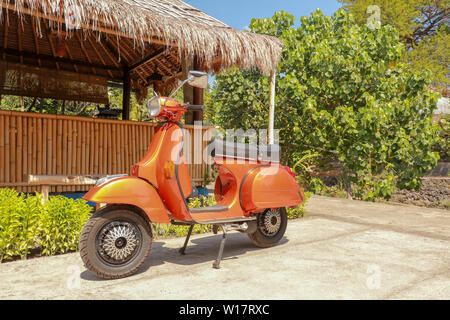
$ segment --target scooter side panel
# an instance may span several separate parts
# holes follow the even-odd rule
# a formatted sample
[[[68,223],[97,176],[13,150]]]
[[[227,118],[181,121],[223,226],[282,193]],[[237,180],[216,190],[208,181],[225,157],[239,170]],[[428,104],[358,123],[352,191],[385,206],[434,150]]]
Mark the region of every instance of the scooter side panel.
[[[262,165],[251,170],[243,181],[240,189],[241,199],[241,206],[247,211],[259,211],[267,208],[290,207],[299,205],[303,202],[304,194],[297,184],[295,180],[284,168],[279,165]]]
[[[124,177],[122,178],[114,179],[102,185],[92,188],[83,198],[86,200],[98,203],[123,204],[127,204],[136,206],[142,209],[153,223],[169,223],[170,221],[167,211],[157,192],[154,187],[144,180],[134,177]]]

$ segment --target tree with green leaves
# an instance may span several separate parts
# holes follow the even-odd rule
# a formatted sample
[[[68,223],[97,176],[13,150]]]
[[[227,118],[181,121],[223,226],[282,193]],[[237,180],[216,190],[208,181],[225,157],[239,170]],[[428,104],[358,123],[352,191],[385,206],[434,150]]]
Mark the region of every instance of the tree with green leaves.
[[[450,28],[449,24],[450,16],[450,0],[342,0],[345,9],[352,13],[357,23],[361,25],[368,24],[371,20],[380,18],[382,25],[392,25],[398,30],[401,40],[406,44],[407,50],[404,59],[408,63],[416,70],[428,69],[433,73],[434,85],[446,86],[450,84],[449,78],[450,50]]]
[[[391,26],[383,26],[378,29],[356,24],[352,16],[343,10],[339,10],[332,17],[324,15],[318,10],[309,17],[301,17],[301,27],[294,28],[295,17],[285,12],[278,12],[272,18],[252,20],[250,27],[253,32],[277,36],[284,40],[283,56],[278,68],[277,80],[275,125],[280,131],[280,144],[289,164],[293,165],[300,159],[313,159],[318,167],[334,162],[340,163],[343,169],[340,178],[342,185],[360,199],[389,198],[394,191],[396,185],[401,188],[419,188],[420,177],[436,165],[438,155],[430,150],[438,139],[437,128],[432,122],[432,114],[436,106],[438,94],[428,89],[431,82],[430,71],[414,72],[402,61],[405,48],[396,29]],[[259,129],[267,127],[269,79],[256,72],[233,69],[218,76],[212,93],[210,106],[215,124],[223,128]],[[305,181],[315,183],[309,177],[305,174]]]

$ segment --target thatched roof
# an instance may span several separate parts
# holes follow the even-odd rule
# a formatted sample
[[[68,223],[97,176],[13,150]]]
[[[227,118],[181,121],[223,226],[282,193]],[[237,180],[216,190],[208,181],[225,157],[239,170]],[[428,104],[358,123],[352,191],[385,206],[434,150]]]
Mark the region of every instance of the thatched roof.
[[[39,66],[54,63],[45,57],[55,57],[59,68],[66,70],[85,70],[87,74],[95,70],[95,74],[107,76],[111,79],[120,79],[123,75],[123,69],[130,70],[134,88],[148,86],[155,75],[162,75],[165,82],[169,82],[180,76],[182,57],[197,57],[199,64],[203,70],[217,72],[235,66],[244,69],[258,69],[265,74],[269,74],[276,65],[281,55],[282,43],[278,38],[236,30],[199,10],[179,0],[0,0],[2,7],[0,16],[3,26],[0,32],[0,53],[4,55],[13,55],[17,50],[21,60],[39,60]],[[60,46],[61,33],[64,37],[65,55],[57,57],[55,46]]]

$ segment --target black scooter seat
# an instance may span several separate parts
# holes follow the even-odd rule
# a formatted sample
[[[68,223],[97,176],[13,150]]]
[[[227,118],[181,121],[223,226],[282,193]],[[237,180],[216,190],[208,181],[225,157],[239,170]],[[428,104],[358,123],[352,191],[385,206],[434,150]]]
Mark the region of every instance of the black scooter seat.
[[[279,162],[280,156],[280,145],[257,146],[259,145],[222,141],[224,140],[214,139],[209,142],[208,149],[209,154],[213,157],[218,157],[240,159],[268,162]]]

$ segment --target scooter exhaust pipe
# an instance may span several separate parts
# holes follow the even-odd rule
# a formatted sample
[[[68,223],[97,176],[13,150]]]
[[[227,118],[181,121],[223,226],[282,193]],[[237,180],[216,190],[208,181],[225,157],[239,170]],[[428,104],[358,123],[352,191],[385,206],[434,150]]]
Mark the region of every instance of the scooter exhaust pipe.
[[[249,222],[238,223],[240,224],[235,223],[227,224],[223,224],[223,226],[227,232],[230,231],[238,231],[244,233],[253,233],[256,231],[257,225],[256,221],[247,221]],[[217,234],[219,230],[221,225],[214,225],[213,228],[213,234]]]

